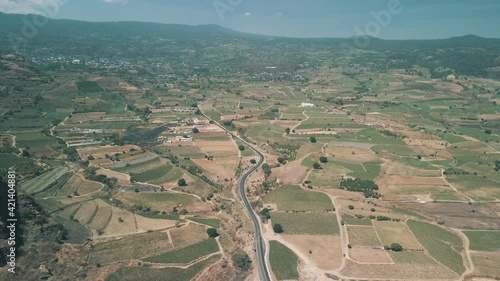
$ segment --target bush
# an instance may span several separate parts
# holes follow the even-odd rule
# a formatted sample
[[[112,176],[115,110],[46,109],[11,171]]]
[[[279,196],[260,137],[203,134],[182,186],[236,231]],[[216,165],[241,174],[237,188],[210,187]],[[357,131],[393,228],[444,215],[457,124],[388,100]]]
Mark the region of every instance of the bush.
[[[348,207],[350,210],[354,210],[355,207],[353,205],[349,205]]]
[[[239,250],[232,255],[232,257],[233,265],[237,268],[243,271],[246,271],[250,269],[251,267],[251,260],[246,252]]]
[[[319,159],[321,163],[327,163],[328,162],[328,158],[323,156],[321,157],[319,158],[321,159]]]
[[[195,127],[195,128],[192,129],[192,132],[196,134],[199,133],[199,129]]]
[[[269,209],[265,208],[263,209],[258,213],[264,216],[268,219],[271,217]]]
[[[392,243],[390,247],[391,250],[397,252],[403,251],[403,247],[400,244],[396,243]]]
[[[484,131],[486,132],[485,133],[489,135],[493,134],[492,133],[492,130],[488,129]]]
[[[255,159],[251,159],[250,162],[252,164],[256,164],[257,162]]]
[[[187,186],[187,183],[185,179],[183,178],[182,178],[178,180],[178,185],[182,187],[183,186]]]
[[[321,165],[320,164],[316,162],[316,163],[313,164],[313,168],[316,169],[321,169]]]
[[[214,228],[209,228],[208,230],[207,228],[207,233],[210,238],[214,238],[219,236],[219,234],[218,234],[216,229]]]
[[[273,229],[275,233],[283,233],[284,231],[281,225],[279,224],[274,224]]]
[[[310,138],[310,142],[312,143],[316,143],[317,141],[316,137],[312,136]]]
[[[240,151],[244,151],[245,149],[246,148],[242,145],[239,145],[238,148]]]

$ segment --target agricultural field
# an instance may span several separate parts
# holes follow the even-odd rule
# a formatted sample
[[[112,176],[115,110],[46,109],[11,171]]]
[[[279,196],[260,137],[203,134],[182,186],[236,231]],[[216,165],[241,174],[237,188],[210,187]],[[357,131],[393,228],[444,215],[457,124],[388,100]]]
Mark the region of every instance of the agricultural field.
[[[311,191],[307,191],[297,186],[291,185],[287,185],[272,191],[263,197],[264,204],[272,203],[277,204],[279,211],[330,211],[334,209],[333,205],[329,197],[325,194]]]
[[[427,250],[431,256],[458,274],[462,274],[465,270],[461,253],[463,252],[463,242],[459,237],[452,233],[437,226],[424,222],[409,220],[408,225],[410,229],[414,234],[418,240]]]
[[[468,238],[470,242],[469,250],[477,251],[488,251],[492,252],[500,250],[500,231],[462,231]]]
[[[174,250],[165,254],[154,256],[144,259],[145,262],[158,263],[178,263],[176,264],[188,263],[202,257],[219,251],[218,245],[215,239],[206,239],[201,242],[182,248],[177,248]]]
[[[271,220],[273,224],[278,224],[282,225],[285,234],[300,234],[323,235],[339,234],[339,226],[335,214],[331,212],[315,213],[302,213],[280,212],[271,212]]]
[[[297,270],[298,262],[298,257],[289,249],[284,245],[276,241],[270,241],[270,257],[269,257],[271,268],[278,281],[279,280],[294,280],[299,279],[299,274]]]

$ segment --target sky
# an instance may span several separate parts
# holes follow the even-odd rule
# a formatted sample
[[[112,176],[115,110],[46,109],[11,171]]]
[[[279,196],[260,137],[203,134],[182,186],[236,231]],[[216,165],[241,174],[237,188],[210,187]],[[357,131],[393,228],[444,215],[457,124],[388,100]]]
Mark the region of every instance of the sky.
[[[87,21],[138,21],[195,25],[206,24],[216,24],[239,31],[266,35],[296,37],[347,37],[367,35],[385,39],[426,39],[447,38],[471,34],[491,38],[500,38],[500,0],[494,0],[0,0],[0,11],[10,13],[36,13],[59,19],[73,19]]]

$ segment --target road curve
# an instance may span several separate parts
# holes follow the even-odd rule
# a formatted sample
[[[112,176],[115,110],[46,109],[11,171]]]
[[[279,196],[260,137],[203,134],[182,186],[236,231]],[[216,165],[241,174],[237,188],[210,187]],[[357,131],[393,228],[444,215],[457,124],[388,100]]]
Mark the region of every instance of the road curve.
[[[272,281],[271,275],[268,269],[266,261],[266,246],[264,238],[262,236],[260,221],[260,217],[257,216],[253,210],[246,195],[245,189],[245,185],[246,181],[250,174],[257,170],[264,162],[264,155],[250,144],[244,140],[227,129],[216,121],[212,119],[203,112],[198,105],[198,108],[202,115],[210,121],[221,128],[233,137],[237,139],[243,143],[254,152],[259,156],[259,161],[241,177],[240,185],[239,187],[240,191],[240,195],[244,204],[247,213],[253,223],[255,232],[254,241],[254,246],[256,257],[257,264],[260,280],[265,281]]]

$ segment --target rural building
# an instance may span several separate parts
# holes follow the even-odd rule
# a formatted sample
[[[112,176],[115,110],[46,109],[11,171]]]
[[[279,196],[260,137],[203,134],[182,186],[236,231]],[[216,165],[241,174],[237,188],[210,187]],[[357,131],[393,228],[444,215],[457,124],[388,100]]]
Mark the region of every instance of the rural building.
[[[315,107],[315,105],[310,103],[303,103],[305,102],[301,103],[301,107]]]

